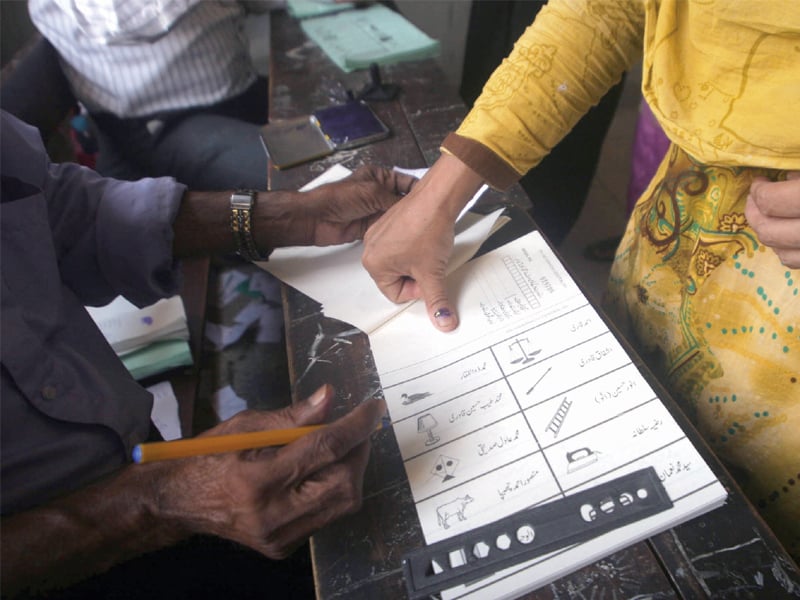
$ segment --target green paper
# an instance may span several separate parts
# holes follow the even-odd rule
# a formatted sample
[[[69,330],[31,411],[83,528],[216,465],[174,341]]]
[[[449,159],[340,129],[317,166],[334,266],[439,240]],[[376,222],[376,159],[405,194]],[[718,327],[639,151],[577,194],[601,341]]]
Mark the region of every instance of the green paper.
[[[287,0],[287,9],[289,14],[294,18],[301,19],[339,12],[353,8],[354,4],[350,2],[335,2],[332,0]]]
[[[423,32],[398,13],[381,5],[373,5],[367,8],[350,10],[327,16],[303,20],[301,26],[310,39],[319,45],[323,50],[343,71],[348,72],[367,67],[372,63],[383,65],[412,60],[418,60],[437,56],[440,51],[440,43]]]
[[[193,364],[190,347],[186,340],[167,340],[152,343],[138,350],[133,351],[121,357],[122,362],[135,379],[140,380],[182,366],[189,366]]]

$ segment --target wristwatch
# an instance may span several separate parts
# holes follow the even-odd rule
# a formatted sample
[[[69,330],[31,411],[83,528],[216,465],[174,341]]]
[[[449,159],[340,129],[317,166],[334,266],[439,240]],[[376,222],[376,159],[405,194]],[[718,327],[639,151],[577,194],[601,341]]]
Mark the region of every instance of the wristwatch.
[[[238,254],[249,261],[267,261],[270,252],[263,253],[259,252],[252,235],[252,214],[255,208],[257,196],[257,190],[238,189],[233,192],[230,199],[231,215],[230,219],[232,232],[234,237]]]

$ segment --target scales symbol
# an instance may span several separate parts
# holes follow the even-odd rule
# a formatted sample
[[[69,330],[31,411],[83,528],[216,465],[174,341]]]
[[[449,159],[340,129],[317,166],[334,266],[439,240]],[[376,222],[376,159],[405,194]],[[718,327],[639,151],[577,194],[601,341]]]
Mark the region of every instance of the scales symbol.
[[[526,364],[534,360],[534,357],[540,353],[542,349],[537,349],[529,353],[524,347],[530,343],[528,338],[516,338],[509,346],[509,350],[513,350],[515,347],[521,352],[521,356],[511,361],[512,364]]]

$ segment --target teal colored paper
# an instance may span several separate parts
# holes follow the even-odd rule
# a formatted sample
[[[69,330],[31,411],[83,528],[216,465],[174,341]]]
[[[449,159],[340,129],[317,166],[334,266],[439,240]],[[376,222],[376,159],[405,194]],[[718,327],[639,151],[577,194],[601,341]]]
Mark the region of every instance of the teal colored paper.
[[[411,60],[417,60],[437,56],[440,51],[440,43],[423,32],[398,13],[381,5],[373,5],[367,8],[350,10],[331,15],[303,20],[301,26],[310,39],[317,43],[334,62],[345,72],[366,68],[373,62],[382,65]]]
[[[335,2],[332,0],[287,0],[287,8],[288,12],[292,17],[300,19],[319,16],[351,9],[355,5],[350,2]]]
[[[178,367],[192,365],[193,361],[189,345],[185,340],[166,340],[152,343],[138,350],[131,352],[120,357],[125,366],[135,379],[140,380],[150,376],[165,372]]]

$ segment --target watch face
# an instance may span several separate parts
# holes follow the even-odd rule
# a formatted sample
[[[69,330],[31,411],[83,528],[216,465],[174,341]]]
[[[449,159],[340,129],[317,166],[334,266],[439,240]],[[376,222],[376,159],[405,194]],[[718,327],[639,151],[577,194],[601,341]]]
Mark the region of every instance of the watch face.
[[[255,192],[251,190],[236,190],[231,197],[231,208],[246,210],[251,209],[254,203],[255,196]]]

